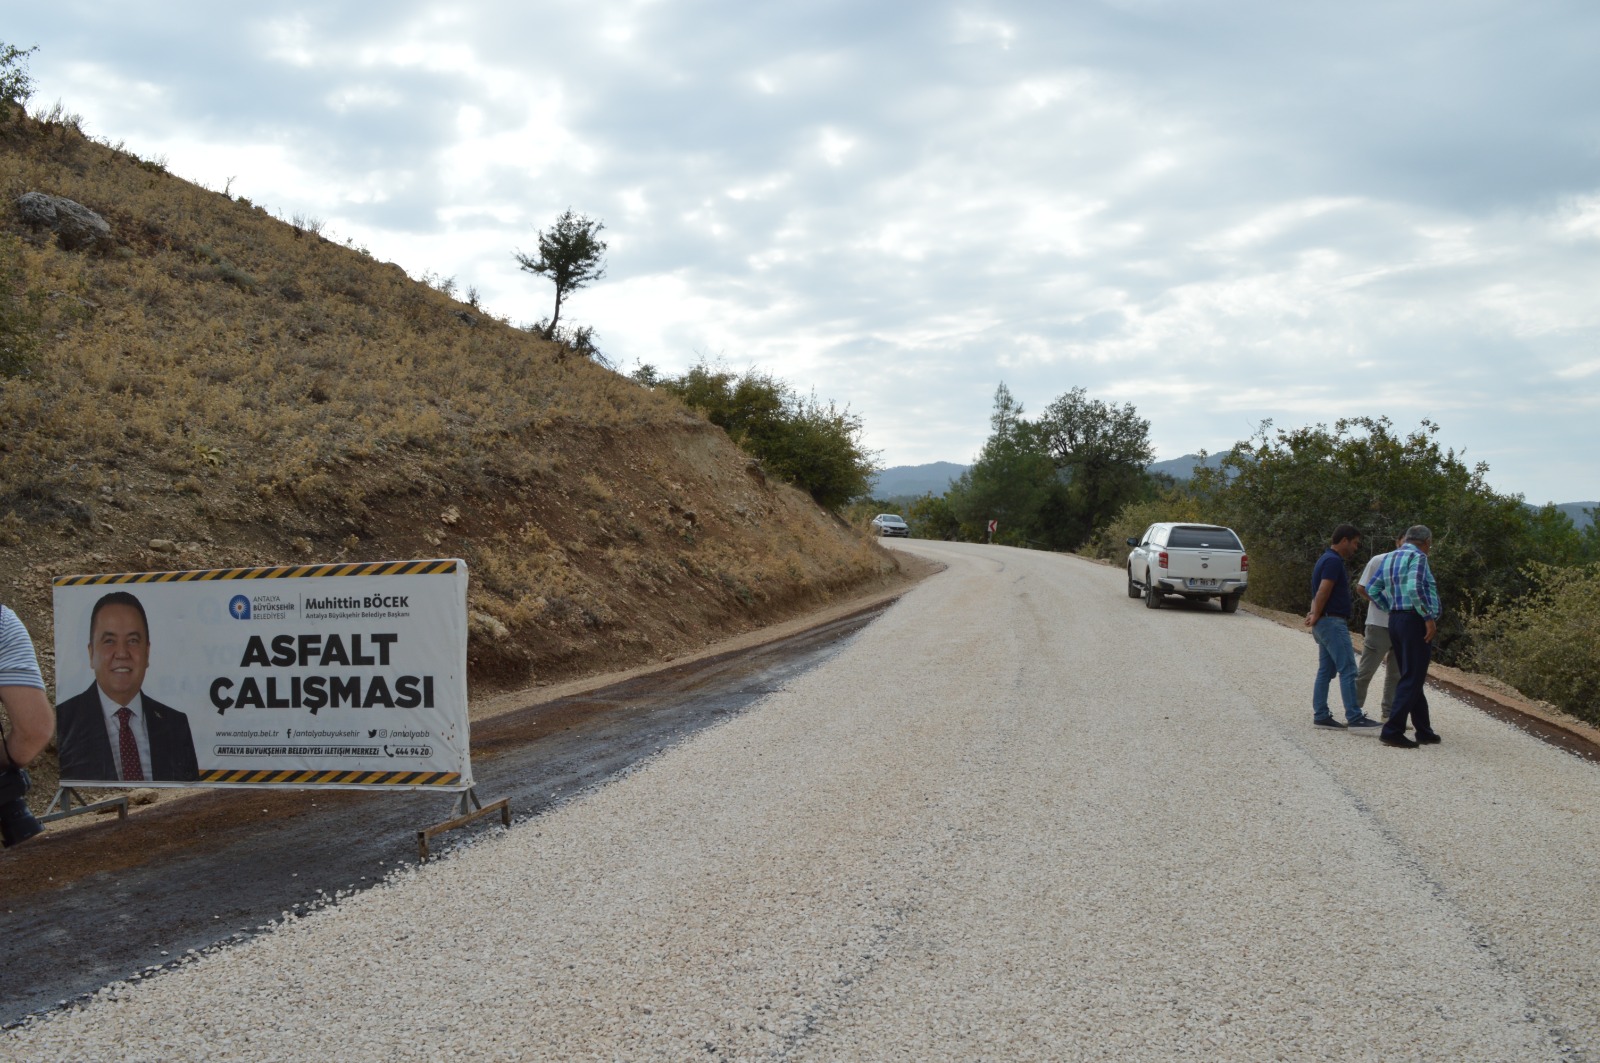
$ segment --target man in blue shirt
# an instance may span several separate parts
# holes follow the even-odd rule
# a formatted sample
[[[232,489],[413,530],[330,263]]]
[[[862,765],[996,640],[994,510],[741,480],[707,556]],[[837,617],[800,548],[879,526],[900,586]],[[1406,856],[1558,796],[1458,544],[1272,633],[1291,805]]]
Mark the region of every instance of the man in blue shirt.
[[[1331,545],[1317,562],[1311,578],[1312,603],[1305,622],[1311,629],[1319,650],[1319,667],[1313,687],[1313,721],[1315,726],[1333,729],[1375,729],[1382,726],[1362,712],[1356,693],[1357,665],[1349,630],[1352,600],[1346,564],[1359,549],[1361,534],[1354,525],[1343,523],[1333,530]],[[1328,700],[1329,684],[1337,673],[1347,722],[1341,723],[1332,717]]]
[[[1383,726],[1380,739],[1386,745],[1404,749],[1442,741],[1433,729],[1425,692],[1425,682],[1438,620],[1442,610],[1437,587],[1428,559],[1433,536],[1430,529],[1421,524],[1407,529],[1404,546],[1390,554],[1367,591],[1376,604],[1388,611],[1391,642],[1399,667],[1400,679],[1389,719]],[[1405,735],[1408,718],[1415,728],[1415,741]]]

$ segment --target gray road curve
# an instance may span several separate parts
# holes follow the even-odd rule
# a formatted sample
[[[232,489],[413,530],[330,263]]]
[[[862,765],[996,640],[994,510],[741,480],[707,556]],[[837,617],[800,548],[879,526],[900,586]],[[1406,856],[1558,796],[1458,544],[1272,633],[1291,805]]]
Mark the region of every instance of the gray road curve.
[[[948,563],[823,666],[791,680],[756,706],[559,809],[239,947],[5,1035],[0,1054],[19,1059],[1173,1059],[1600,1060],[1600,770],[1442,696],[1433,698],[1444,745],[1410,752],[1311,728],[1307,700],[1314,655],[1308,637],[1249,616],[1181,606],[1153,612],[1124,596],[1121,573],[1069,558],[997,548],[913,542],[902,547]]]

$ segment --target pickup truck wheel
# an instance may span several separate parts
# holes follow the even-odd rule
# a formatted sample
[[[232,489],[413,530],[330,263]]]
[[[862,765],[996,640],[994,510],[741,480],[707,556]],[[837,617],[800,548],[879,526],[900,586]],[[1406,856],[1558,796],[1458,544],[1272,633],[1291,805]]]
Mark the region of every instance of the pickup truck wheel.
[[[1130,599],[1137,599],[1141,597],[1142,593],[1138,585],[1134,580],[1131,565],[1127,572],[1128,580],[1127,592]]]
[[[1162,593],[1147,571],[1145,587],[1145,604],[1148,609],[1160,609],[1162,605]]]
[[[1241,595],[1237,594],[1230,594],[1221,597],[1220,601],[1222,612],[1227,613],[1236,613],[1239,607]]]

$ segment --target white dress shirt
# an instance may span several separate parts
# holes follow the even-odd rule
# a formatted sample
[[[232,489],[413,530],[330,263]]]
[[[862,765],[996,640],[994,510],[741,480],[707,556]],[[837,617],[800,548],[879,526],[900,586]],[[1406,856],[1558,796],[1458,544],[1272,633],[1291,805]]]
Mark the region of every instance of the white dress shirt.
[[[128,722],[137,746],[144,780],[152,780],[151,750],[142,703],[142,693],[137,693],[126,707],[133,713]],[[122,706],[109,696],[97,684],[96,690],[99,695],[104,715],[118,781],[129,781],[123,776],[120,738],[121,722],[117,715]]]
[[[1358,583],[1363,589],[1367,589],[1390,554],[1387,552],[1372,557],[1365,566]],[[1388,628],[1388,613],[1378,607],[1375,603],[1368,599],[1365,626]]]

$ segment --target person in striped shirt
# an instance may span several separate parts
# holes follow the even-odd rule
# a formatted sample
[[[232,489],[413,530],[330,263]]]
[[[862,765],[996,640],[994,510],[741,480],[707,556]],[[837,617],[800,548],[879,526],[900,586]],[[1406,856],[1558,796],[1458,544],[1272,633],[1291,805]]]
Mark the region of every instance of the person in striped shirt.
[[[26,628],[16,613],[0,604],[0,700],[10,721],[9,729],[0,743],[0,771],[24,768],[34,760],[49,742],[54,730],[54,715],[47,697],[32,641]]]
[[[1400,678],[1391,712],[1379,736],[1383,744],[1399,748],[1413,748],[1442,741],[1432,725],[1424,688],[1441,609],[1437,585],[1428,562],[1433,536],[1431,530],[1420,523],[1407,529],[1403,546],[1391,553],[1368,589],[1368,596],[1388,613],[1390,641],[1399,666]],[[1415,740],[1406,736],[1408,719],[1415,731]]]

